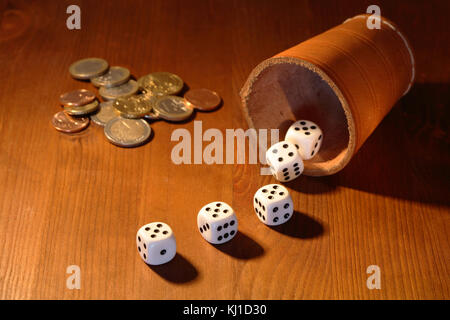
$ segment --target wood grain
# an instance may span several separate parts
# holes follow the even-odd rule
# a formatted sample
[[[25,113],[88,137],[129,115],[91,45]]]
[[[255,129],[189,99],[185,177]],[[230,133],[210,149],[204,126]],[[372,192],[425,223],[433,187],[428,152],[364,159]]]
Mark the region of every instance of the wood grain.
[[[273,182],[273,178],[259,175],[260,165],[174,165],[169,158],[175,142],[169,140],[174,129],[185,128],[193,133],[193,121],[180,124],[154,122],[154,135],[150,143],[140,148],[122,149],[108,143],[100,127],[93,124],[84,132],[73,135],[60,134],[50,126],[50,118],[59,110],[58,98],[61,93],[78,88],[92,88],[90,84],[71,79],[68,72],[69,64],[80,58],[91,56],[104,57],[112,65],[128,66],[135,77],[154,71],[169,71],[180,75],[190,88],[208,87],[220,93],[225,103],[217,112],[197,113],[194,120],[202,120],[203,129],[245,128],[238,93],[250,71],[262,60],[329,28],[366,9],[374,1],[220,1],[14,1],[0,0],[0,298],[5,299],[445,299],[450,299],[449,197],[450,185],[449,91],[450,71],[447,23],[448,4],[443,1],[377,1],[384,15],[397,23],[409,38],[416,51],[418,82],[385,119],[347,167],[335,176],[320,178],[303,177],[287,185],[292,192],[297,213],[289,224],[273,229],[260,224],[252,211],[251,198],[260,185]],[[177,238],[178,254],[169,265],[149,268],[140,260],[135,247],[135,232],[146,222],[163,220],[172,226]],[[232,204],[238,215],[241,231],[232,242],[218,247],[207,244],[196,231],[196,213],[204,204],[217,199]],[[71,31],[66,28],[66,9],[69,4],[79,4],[82,11],[82,30]],[[382,290],[368,290],[366,268],[370,265],[381,266]],[[81,290],[68,290],[66,268],[70,265],[81,266]]]

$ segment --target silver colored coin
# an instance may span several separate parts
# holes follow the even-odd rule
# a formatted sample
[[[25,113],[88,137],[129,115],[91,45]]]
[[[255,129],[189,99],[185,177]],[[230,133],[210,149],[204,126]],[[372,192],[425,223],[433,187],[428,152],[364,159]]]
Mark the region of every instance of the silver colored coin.
[[[113,101],[107,101],[105,102],[101,102],[99,111],[95,114],[91,115],[91,120],[96,124],[101,126],[105,126],[107,122],[117,117],[119,117],[119,115],[113,106]]]
[[[110,88],[104,87],[100,87],[99,92],[100,95],[106,100],[112,100],[116,99],[120,97],[128,97],[135,94],[138,91],[139,87],[136,81],[134,80],[129,80],[129,81],[121,85],[114,87]]]
[[[103,59],[97,58],[87,58],[85,59],[79,60],[75,62],[69,67],[69,71],[73,78],[78,79],[84,80],[99,76],[103,74],[107,71],[109,66],[107,61]]]
[[[110,67],[108,71],[104,74],[97,77],[91,78],[91,81],[94,86],[100,87],[102,86],[108,88],[115,87],[125,83],[129,80],[130,76],[130,71],[126,68],[115,66],[113,67]]]
[[[188,107],[187,103],[185,99],[177,96],[165,96],[159,97],[154,105],[153,116],[154,119],[155,117],[171,121],[182,121],[187,119],[191,116],[193,112],[192,108]],[[151,114],[148,118],[152,118]]]
[[[145,120],[141,119],[128,119],[120,117],[111,119],[104,127],[104,132],[106,137],[112,144],[123,147],[134,147],[140,145],[144,143],[149,139],[151,132],[151,127]]]
[[[66,113],[72,116],[81,116],[90,114],[98,110],[99,103],[96,99],[94,101],[88,104],[80,106],[64,106],[63,108]]]

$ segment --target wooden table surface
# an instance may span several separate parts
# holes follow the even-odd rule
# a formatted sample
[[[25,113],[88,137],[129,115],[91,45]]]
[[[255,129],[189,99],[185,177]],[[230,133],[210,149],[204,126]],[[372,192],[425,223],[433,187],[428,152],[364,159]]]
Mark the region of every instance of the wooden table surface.
[[[449,205],[450,119],[448,4],[444,1],[329,1],[195,0],[183,1],[16,1],[0,0],[0,298],[5,299],[385,299],[450,299]],[[346,168],[335,176],[316,178],[302,177],[287,185],[293,196],[296,213],[287,225],[273,229],[259,223],[252,209],[252,196],[261,185],[274,182],[272,176],[260,176],[260,165],[174,165],[170,157],[172,148],[178,143],[170,140],[173,130],[184,127],[193,133],[194,121],[179,124],[154,122],[152,140],[143,147],[128,149],[115,147],[105,139],[102,128],[93,124],[82,133],[71,135],[59,133],[50,124],[51,117],[60,109],[58,98],[61,93],[78,88],[94,89],[89,83],[72,80],[68,72],[69,65],[77,59],[93,56],[103,57],[112,65],[127,66],[136,77],[155,71],[169,71],[180,75],[190,88],[208,87],[220,93],[225,103],[217,112],[197,113],[194,120],[202,121],[203,129],[247,128],[241,112],[238,93],[250,71],[261,61],[366,10],[373,3],[380,5],[382,14],[396,22],[411,41],[417,60],[417,82],[409,94],[401,99]],[[176,258],[165,266],[149,267],[140,260],[135,245],[135,234],[140,226],[151,221],[164,221],[171,225],[176,235],[178,250]],[[205,242],[196,229],[196,214],[204,204],[218,200],[232,204],[239,218],[239,233],[232,242],[216,247]],[[81,30],[67,30],[66,25],[66,7],[77,3],[81,9]],[[67,268],[71,264],[81,268],[81,290],[66,289]],[[366,285],[369,265],[379,265],[381,272],[381,290],[369,290]]]

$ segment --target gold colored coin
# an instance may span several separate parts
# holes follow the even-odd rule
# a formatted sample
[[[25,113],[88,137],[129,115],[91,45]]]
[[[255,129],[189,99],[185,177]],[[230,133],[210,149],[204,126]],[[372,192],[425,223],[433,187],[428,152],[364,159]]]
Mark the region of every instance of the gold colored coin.
[[[92,113],[98,109],[99,104],[97,100],[93,102],[82,106],[64,106],[63,108],[66,113],[73,116],[77,116],[86,115]]]
[[[107,71],[109,67],[108,62],[103,59],[97,58],[87,58],[85,59],[79,60],[74,63],[69,67],[69,71],[73,78],[78,79],[84,80],[99,76],[103,74]]]
[[[186,100],[183,98],[176,96],[168,95],[170,96],[163,96],[158,98],[154,106],[154,113],[156,117],[167,120],[172,121],[182,121],[187,119],[193,114],[193,109],[188,106]]]
[[[147,92],[150,92],[156,95],[173,95],[178,93],[183,89],[184,83],[182,79],[178,76],[174,74],[167,72],[155,72],[142,77],[138,79],[138,84],[140,88]]]
[[[125,147],[132,147],[140,145],[144,143],[149,139],[151,132],[151,127],[145,120],[141,119],[127,119],[120,117],[118,117],[111,120],[105,125],[104,132],[107,139],[112,143],[118,146]]]
[[[119,98],[114,101],[113,105],[115,109],[119,112],[122,117],[131,119],[142,118],[152,110],[152,102],[151,97],[147,95],[141,94],[123,98]]]

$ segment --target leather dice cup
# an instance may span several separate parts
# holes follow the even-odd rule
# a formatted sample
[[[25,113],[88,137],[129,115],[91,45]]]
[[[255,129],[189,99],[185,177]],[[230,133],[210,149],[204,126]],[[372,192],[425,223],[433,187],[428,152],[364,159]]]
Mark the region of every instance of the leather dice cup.
[[[393,22],[380,16],[380,30],[368,29],[370,15],[358,15],[329,30],[263,61],[252,70],[240,93],[243,113],[250,128],[261,129],[280,129],[280,137],[284,136],[291,125],[301,119],[307,119],[319,125],[325,135],[319,151],[309,150],[314,157],[308,160],[308,154],[304,153],[304,175],[313,176],[322,176],[334,174],[344,168],[397,101],[410,89],[415,77],[415,61],[411,47],[406,39]]]

